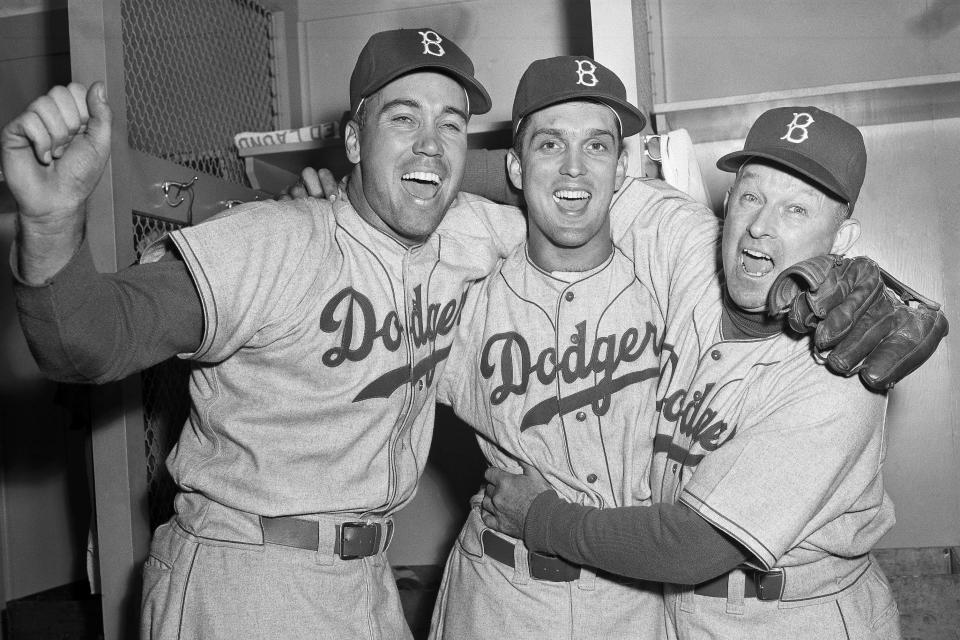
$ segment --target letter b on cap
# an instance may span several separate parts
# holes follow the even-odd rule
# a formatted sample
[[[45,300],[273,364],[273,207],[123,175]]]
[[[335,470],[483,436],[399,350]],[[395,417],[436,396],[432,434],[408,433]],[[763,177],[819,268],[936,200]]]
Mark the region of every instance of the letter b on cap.
[[[596,70],[596,66],[589,60],[576,60],[578,67],[577,71],[578,77],[577,83],[583,86],[592,87],[596,85],[598,81],[595,74]]]
[[[422,37],[421,43],[424,45],[423,54],[427,54],[439,57],[445,56],[445,51],[441,45],[442,39],[439,34],[433,31],[423,31],[418,32]]]
[[[809,138],[808,127],[815,122],[810,114],[805,112],[793,113],[793,119],[789,125],[786,134],[779,139],[798,144],[805,141]]]

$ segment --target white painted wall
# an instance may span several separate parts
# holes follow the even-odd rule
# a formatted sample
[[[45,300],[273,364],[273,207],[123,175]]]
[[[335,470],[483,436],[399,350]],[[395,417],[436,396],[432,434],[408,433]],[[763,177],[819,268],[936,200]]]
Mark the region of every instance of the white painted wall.
[[[473,126],[509,120],[515,88],[523,71],[532,60],[563,54],[588,54],[592,52],[588,2],[566,2],[562,0],[471,0],[441,3],[410,0],[367,0],[314,2],[300,1],[299,14],[302,25],[301,59],[306,61],[301,82],[305,104],[302,110],[310,122],[338,121],[349,104],[349,77],[359,53],[369,36],[376,31],[395,28],[432,27],[456,42],[473,59],[478,77],[493,98],[492,112],[472,119]]]
[[[646,0],[655,14],[659,13],[663,37],[663,68],[653,70],[659,74],[654,102],[671,102],[836,84],[955,72],[960,71],[960,3],[955,0],[739,0],[730,3],[711,0]]]

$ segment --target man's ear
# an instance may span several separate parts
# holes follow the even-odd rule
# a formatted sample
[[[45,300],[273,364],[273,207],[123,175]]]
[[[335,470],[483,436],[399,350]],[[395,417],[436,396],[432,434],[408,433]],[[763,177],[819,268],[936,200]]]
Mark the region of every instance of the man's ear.
[[[522,165],[519,157],[513,148],[512,148],[507,151],[506,158],[506,168],[511,182],[515,188],[522,190]]]
[[[352,119],[347,122],[345,127],[344,142],[346,154],[349,161],[353,164],[359,163],[361,158],[360,151],[360,126]]]
[[[615,186],[615,190],[619,190],[625,180],[629,157],[627,149],[623,148],[620,153],[617,164]]]
[[[720,214],[721,219],[725,219],[726,217],[728,202],[732,191],[732,187],[729,187],[725,193]]]
[[[830,252],[837,255],[844,255],[849,251],[859,238],[861,234],[861,227],[858,219],[850,218],[842,222],[836,232],[833,245]]]

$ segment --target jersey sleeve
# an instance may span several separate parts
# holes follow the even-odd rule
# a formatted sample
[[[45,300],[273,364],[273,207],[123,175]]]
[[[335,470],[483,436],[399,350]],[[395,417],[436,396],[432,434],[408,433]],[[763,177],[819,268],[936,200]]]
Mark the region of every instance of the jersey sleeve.
[[[273,332],[283,330],[283,321],[309,295],[314,282],[335,265],[331,264],[335,219],[327,201],[308,199],[281,202],[268,201],[242,205],[198,225],[171,233],[171,238],[186,263],[203,304],[204,334],[199,348],[187,357],[203,361],[220,361],[243,347],[255,348],[269,343],[276,337]]]
[[[610,218],[611,232],[615,246],[634,261],[637,278],[648,287],[665,317],[683,308],[682,302],[697,299],[702,290],[713,283],[720,268],[719,247],[720,221],[710,209],[681,192],[658,180],[630,178],[617,193],[611,207]]]
[[[474,194],[461,192],[455,205],[447,213],[435,232],[446,241],[452,241],[463,258],[483,268],[483,275],[490,273],[497,263],[508,255],[525,240],[526,232],[526,224],[524,214],[515,207],[497,204]]]
[[[516,206],[523,206],[524,202],[521,191],[512,186],[507,176],[506,163],[506,149],[472,149],[467,152],[466,168],[461,185],[461,190],[467,192],[476,194],[498,203]]]
[[[846,526],[865,530],[876,512],[861,506],[851,509],[877,480],[884,452],[883,436],[886,395],[867,391],[856,377],[840,378],[818,367],[806,369],[806,375],[775,381],[778,391],[753,394],[762,397],[744,410],[753,416],[737,425],[737,431],[724,444],[704,457],[681,493],[680,500],[751,552],[769,570],[787,551],[816,532],[838,524],[834,522],[849,511],[860,512]]]
[[[202,316],[200,302],[184,264],[177,259],[165,260],[155,264],[134,266],[109,275],[96,272],[88,245],[84,242],[77,254],[47,285],[36,287],[17,281],[14,286],[23,330],[35,359],[44,375],[55,380],[69,382],[102,383],[119,379],[181,353],[195,349],[202,333]]]
[[[738,566],[748,557],[745,551],[684,505],[662,503],[653,505],[622,507],[604,509],[563,501],[552,491],[545,491],[532,502],[523,525],[523,539],[530,550],[561,556],[571,562],[638,579],[679,584],[694,584],[711,579]]]

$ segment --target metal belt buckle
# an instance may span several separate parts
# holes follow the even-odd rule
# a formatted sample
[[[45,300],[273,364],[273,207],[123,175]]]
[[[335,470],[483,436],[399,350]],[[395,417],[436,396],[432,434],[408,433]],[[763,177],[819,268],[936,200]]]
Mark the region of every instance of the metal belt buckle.
[[[376,547],[379,540],[379,531],[377,523],[356,522],[345,522],[340,525],[339,542],[339,557],[344,560],[350,560],[372,555],[376,551]]]
[[[759,601],[775,601],[781,599],[784,590],[785,582],[784,570],[780,567],[769,571],[756,571],[753,576],[756,589],[756,596]]]
[[[580,574],[580,568],[566,561],[559,557],[528,551],[528,566],[531,577],[538,580],[557,582],[570,582],[578,579]]]

